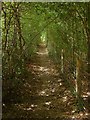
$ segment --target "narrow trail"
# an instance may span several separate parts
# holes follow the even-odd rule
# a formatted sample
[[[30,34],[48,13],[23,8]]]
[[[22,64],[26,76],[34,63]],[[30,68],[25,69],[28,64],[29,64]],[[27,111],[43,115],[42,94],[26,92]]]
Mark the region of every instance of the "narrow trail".
[[[73,98],[69,90],[65,87],[64,82],[60,77],[60,75],[54,63],[50,60],[47,49],[45,47],[41,46],[40,45],[37,53],[36,53],[32,62],[28,63],[27,67],[30,74],[29,73],[29,78],[28,80],[26,79],[21,87],[21,100],[22,102],[9,105],[9,109],[6,114],[7,118],[13,118],[29,120],[36,119],[45,118],[50,120],[50,118],[61,120],[70,120],[72,119],[72,115],[74,111],[75,107],[74,103]]]
[[[26,110],[27,111],[31,111],[32,115],[31,113],[32,118],[55,118],[62,117],[62,115],[66,115],[70,114],[69,110],[73,109],[69,107],[68,99],[71,99],[72,101],[72,97],[70,93],[63,84],[63,82],[59,75],[59,73],[57,69],[56,68],[55,64],[50,60],[47,49],[45,47],[41,46],[40,48],[39,46],[38,52],[37,52],[34,60],[33,61],[33,65],[32,63],[28,65],[28,70],[31,71],[32,71],[33,77],[33,78],[30,82],[32,83],[26,83],[27,85],[27,91],[29,86],[31,88],[29,92],[31,91],[31,92],[28,96],[30,99],[32,104],[27,105],[27,107],[23,106],[22,105],[22,109]],[[32,86],[29,85],[32,84]]]

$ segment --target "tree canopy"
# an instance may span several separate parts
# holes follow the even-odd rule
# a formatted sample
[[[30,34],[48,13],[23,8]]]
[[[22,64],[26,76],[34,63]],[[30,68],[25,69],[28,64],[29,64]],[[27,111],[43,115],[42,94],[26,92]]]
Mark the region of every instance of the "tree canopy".
[[[40,48],[43,52],[43,47],[48,50],[48,55],[55,65],[57,67],[60,78],[64,81],[66,87],[70,92],[73,97],[74,103],[76,107],[74,107],[75,111],[79,113],[83,111],[84,112],[90,111],[90,89],[89,91],[90,83],[90,2],[35,2],[2,2],[2,20],[1,18],[2,26],[2,38],[3,66],[3,103],[12,102],[23,102],[22,92],[20,92],[25,81],[30,80],[30,84],[34,92],[33,86],[38,82],[36,81],[32,81],[33,77],[32,72],[28,70],[28,65],[31,65],[35,59],[38,61],[36,55]],[[37,90],[37,92],[39,88],[42,83],[39,83]],[[58,85],[57,80],[53,83]],[[44,58],[43,60],[42,59],[44,65]],[[84,98],[85,94],[87,96]],[[3,110],[5,109],[7,108],[3,108]],[[59,94],[59,87],[58,92]],[[42,70],[43,72],[43,67]],[[15,98],[16,95],[16,100]]]

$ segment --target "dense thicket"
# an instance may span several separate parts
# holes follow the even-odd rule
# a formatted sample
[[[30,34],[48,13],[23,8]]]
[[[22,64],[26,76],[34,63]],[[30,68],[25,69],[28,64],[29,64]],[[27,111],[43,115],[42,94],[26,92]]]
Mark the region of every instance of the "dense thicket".
[[[84,86],[86,86],[86,92],[88,91],[89,94],[89,90],[87,90],[90,86],[90,32],[90,3],[52,3],[28,3],[12,2],[14,3],[6,2],[8,3],[3,2],[2,5],[2,34],[3,56],[3,90],[11,91],[11,90],[14,86],[18,91],[17,86],[19,89],[19,85],[20,81],[22,83],[27,77],[28,72],[26,68],[26,63],[31,60],[34,54],[37,50],[37,46],[42,42],[42,38],[43,38],[49,52],[50,57],[51,57],[58,67],[59,71],[63,78],[66,82],[71,92],[76,98],[76,100],[78,104],[78,110],[83,110],[84,108],[82,97]],[[8,96],[9,95],[5,92],[4,92],[3,96],[6,97],[6,95]],[[90,103],[90,98],[88,99]],[[87,89],[87,85],[88,83],[88,87]],[[10,87],[5,87],[8,86]]]

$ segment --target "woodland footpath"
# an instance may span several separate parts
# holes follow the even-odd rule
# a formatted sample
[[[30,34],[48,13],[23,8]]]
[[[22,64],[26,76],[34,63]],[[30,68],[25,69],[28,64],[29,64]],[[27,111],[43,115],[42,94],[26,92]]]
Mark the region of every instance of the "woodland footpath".
[[[43,2],[45,3],[37,2],[2,2],[2,8],[1,12],[2,14],[1,20],[2,24],[2,54],[3,58],[2,63],[3,67],[2,68],[2,78],[3,76],[2,85],[2,100],[3,106],[2,110],[3,114],[2,115],[2,119],[6,120],[19,119],[30,120],[45,119],[52,120],[50,119],[63,120],[89,120],[90,118],[90,57],[90,2],[75,3],[69,2],[60,3],[54,2]]]

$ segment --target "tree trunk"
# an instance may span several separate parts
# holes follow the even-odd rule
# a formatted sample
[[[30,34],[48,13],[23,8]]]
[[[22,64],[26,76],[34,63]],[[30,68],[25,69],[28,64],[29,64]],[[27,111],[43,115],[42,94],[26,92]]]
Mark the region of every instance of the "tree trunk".
[[[64,71],[64,50],[62,48],[61,53],[61,72],[63,75]]]
[[[90,104],[90,2],[88,3],[87,4],[87,26],[86,30],[87,38],[87,42],[88,46],[87,44],[88,48],[87,54],[88,66],[87,70],[88,72],[88,90],[89,94],[88,99],[88,103]],[[90,105],[88,106],[90,112]]]
[[[79,111],[79,112],[84,110],[84,105],[83,100],[81,95],[82,93],[82,86],[81,75],[81,71],[82,63],[79,57],[77,57],[76,60],[76,85],[75,83],[76,87],[76,99],[77,107],[77,111]]]
[[[81,90],[82,86],[81,77],[81,69],[80,71],[81,67],[81,62],[79,58],[77,58],[76,61],[76,89],[77,95],[81,96]]]

